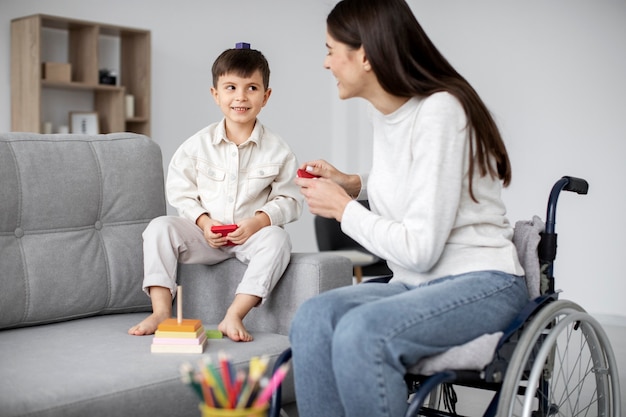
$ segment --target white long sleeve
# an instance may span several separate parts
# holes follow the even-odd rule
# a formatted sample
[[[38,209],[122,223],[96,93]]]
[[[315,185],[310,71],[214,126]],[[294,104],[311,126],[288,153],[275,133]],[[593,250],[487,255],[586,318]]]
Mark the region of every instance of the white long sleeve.
[[[479,203],[472,201],[469,192],[469,139],[466,116],[459,101],[448,93],[436,93],[424,99],[412,98],[394,113],[387,115],[372,111],[374,142],[373,163],[366,185],[371,212],[354,201],[347,206],[342,218],[342,230],[372,252],[387,260],[396,280],[415,285],[435,278],[477,270],[496,270],[519,275],[524,275],[511,240],[514,231],[505,216],[505,208],[501,198],[501,182],[497,178],[481,177],[479,172],[474,172],[473,191]]]

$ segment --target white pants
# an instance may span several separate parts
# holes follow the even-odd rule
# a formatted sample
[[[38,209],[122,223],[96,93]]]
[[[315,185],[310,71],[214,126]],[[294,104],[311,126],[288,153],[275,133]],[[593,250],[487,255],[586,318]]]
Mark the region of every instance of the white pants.
[[[291,253],[291,242],[288,234],[283,228],[276,226],[264,227],[248,239],[244,244],[219,248],[211,248],[205,239],[202,231],[193,221],[177,216],[164,216],[152,219],[143,234],[144,274],[143,289],[149,296],[149,287],[154,286],[169,288],[174,299],[176,292],[177,263],[214,265],[227,259],[235,257],[249,266],[235,292],[257,296],[264,301],[281,277],[288,265]]]

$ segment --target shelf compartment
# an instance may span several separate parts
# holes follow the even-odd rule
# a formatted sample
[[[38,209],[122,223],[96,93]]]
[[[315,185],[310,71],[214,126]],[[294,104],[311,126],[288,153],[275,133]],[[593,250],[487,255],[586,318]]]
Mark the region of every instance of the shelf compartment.
[[[98,111],[101,133],[108,133],[130,129],[150,136],[151,94],[151,36],[148,30],[124,27],[42,14],[38,14],[11,20],[11,130],[16,131],[39,132],[41,128],[42,100],[42,90],[86,91],[93,93],[93,108],[84,111]],[[53,46],[65,45],[67,49],[67,60],[71,67],[71,82],[44,80],[42,76],[42,53],[44,49],[43,39],[49,40]],[[119,38],[119,68],[121,85],[99,84],[99,70],[102,64],[98,55],[99,41],[106,36]],[[132,94],[135,98],[135,109],[137,117],[125,121],[124,100],[125,94]],[[62,44],[55,39],[46,36],[51,32],[61,31]],[[50,31],[43,29],[55,29]]]

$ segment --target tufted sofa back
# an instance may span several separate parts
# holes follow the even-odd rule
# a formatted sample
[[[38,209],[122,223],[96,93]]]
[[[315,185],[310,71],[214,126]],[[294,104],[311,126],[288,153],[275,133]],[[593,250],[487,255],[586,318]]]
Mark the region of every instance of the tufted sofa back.
[[[128,133],[101,135],[44,135],[28,133],[0,133],[0,329],[26,326],[102,314],[150,310],[150,300],[140,291],[143,274],[141,234],[150,220],[165,213],[163,170],[160,147],[147,137]]]

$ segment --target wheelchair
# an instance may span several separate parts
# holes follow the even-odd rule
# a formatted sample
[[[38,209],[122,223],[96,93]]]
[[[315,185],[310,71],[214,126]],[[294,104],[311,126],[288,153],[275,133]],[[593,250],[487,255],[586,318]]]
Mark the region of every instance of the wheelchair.
[[[519,417],[588,416],[621,417],[620,390],[616,359],[607,336],[599,323],[574,302],[559,299],[553,272],[557,246],[557,234],[555,230],[556,206],[561,191],[569,191],[587,195],[588,183],[583,179],[565,176],[554,184],[549,196],[545,224],[537,250],[540,275],[540,295],[529,302],[503,333],[498,342],[491,362],[481,370],[445,370],[428,375],[408,373],[405,377],[409,390],[409,404],[405,417],[425,416],[430,417],[444,417],[457,416],[455,386],[489,393],[491,398],[483,417]],[[270,417],[280,416],[280,390],[272,398]],[[276,367],[291,359],[291,352],[288,348],[277,362]]]

